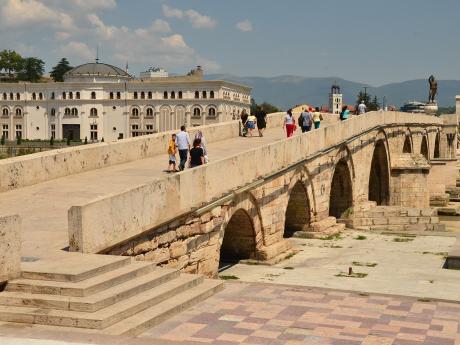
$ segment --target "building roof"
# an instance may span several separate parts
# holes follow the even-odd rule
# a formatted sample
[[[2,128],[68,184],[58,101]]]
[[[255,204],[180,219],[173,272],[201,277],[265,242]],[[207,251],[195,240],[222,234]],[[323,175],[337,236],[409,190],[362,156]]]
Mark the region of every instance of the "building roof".
[[[132,78],[127,72],[122,70],[122,69],[115,66],[103,63],[87,63],[76,67],[66,73],[65,74],[65,78],[71,77],[92,76],[107,77],[111,77]]]

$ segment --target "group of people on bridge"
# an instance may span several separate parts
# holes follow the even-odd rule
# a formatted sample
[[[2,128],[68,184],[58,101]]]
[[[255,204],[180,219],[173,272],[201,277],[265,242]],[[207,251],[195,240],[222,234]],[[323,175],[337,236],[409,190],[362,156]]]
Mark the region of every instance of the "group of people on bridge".
[[[183,125],[180,130],[180,132],[176,134],[172,134],[168,144],[168,155],[169,165],[167,171],[171,173],[182,171],[184,170],[188,160],[188,167],[193,168],[204,164],[208,162],[208,159],[205,139],[201,130],[197,131],[192,144],[189,135],[186,131],[186,127]],[[178,169],[176,168],[177,164],[176,155],[178,151],[179,155],[179,162]]]

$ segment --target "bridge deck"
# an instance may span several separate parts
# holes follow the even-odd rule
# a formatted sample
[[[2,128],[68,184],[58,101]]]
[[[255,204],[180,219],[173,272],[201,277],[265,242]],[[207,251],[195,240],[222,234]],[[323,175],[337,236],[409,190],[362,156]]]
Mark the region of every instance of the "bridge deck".
[[[119,192],[146,182],[167,175],[164,171],[167,166],[167,154],[150,158],[91,171],[61,178],[6,192],[0,194],[0,210],[3,215],[19,214],[22,218],[22,250],[23,256],[36,257],[51,257],[57,255],[60,250],[68,246],[67,217],[67,211],[71,206],[92,200],[97,197]],[[266,130],[263,138],[256,137],[250,138],[236,138],[207,144],[210,159],[215,160],[231,156],[240,152],[285,138],[285,132],[280,128]]]

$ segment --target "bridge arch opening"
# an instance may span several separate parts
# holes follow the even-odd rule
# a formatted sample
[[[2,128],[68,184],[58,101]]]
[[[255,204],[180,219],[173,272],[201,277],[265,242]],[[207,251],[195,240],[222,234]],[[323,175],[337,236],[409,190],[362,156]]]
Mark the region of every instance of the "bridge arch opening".
[[[403,153],[412,153],[412,147],[411,143],[410,136],[406,135],[403,148]]]
[[[291,238],[296,231],[302,231],[304,227],[310,225],[310,205],[308,197],[307,191],[302,182],[298,181],[292,189],[290,193],[285,215],[285,225],[283,238]]]
[[[420,153],[428,160],[429,160],[429,152],[427,138],[428,137],[424,136],[423,135],[421,145],[421,149]]]
[[[220,251],[220,265],[231,263],[236,263],[241,260],[253,258],[255,257],[256,245],[255,232],[252,220],[248,213],[242,209],[238,209],[232,216],[224,230],[223,240]]]
[[[375,146],[371,164],[371,167],[369,179],[369,186],[368,199],[371,201],[375,201],[379,205],[389,205],[390,194],[389,179],[389,167],[387,151],[383,140],[379,140]]]
[[[440,135],[439,131],[436,135],[435,142],[434,153],[433,157],[436,158],[440,158]]]
[[[341,159],[337,164],[334,173],[331,186],[329,205],[329,215],[337,218],[338,219],[342,218],[343,213],[351,207],[353,203],[352,190],[352,181],[350,171],[346,159]]]

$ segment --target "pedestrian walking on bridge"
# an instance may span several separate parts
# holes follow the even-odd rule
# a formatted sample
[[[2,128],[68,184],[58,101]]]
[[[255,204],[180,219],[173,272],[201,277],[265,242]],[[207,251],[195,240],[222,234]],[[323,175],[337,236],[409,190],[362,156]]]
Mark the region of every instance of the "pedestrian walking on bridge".
[[[286,133],[288,138],[292,136],[293,136],[294,133],[296,129],[295,119],[293,118],[292,109],[289,109],[286,114],[284,119],[283,126],[284,128],[285,126]]]
[[[187,161],[188,152],[190,149],[190,138],[187,132],[186,133],[186,128],[183,124],[180,131],[176,136],[176,144],[179,152],[180,162],[179,166],[179,170],[182,171],[185,169],[185,165]]]
[[[317,107],[316,106],[315,111],[313,114],[313,120],[315,130],[320,128],[320,124],[323,119],[322,115],[321,115],[319,107]]]

